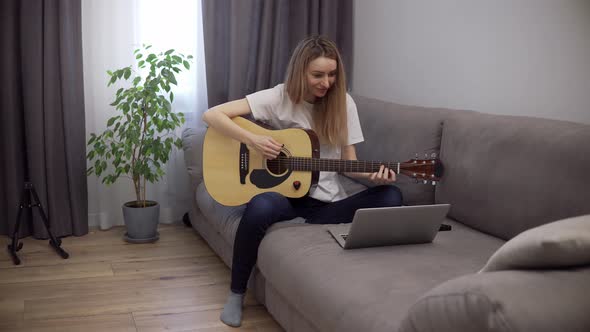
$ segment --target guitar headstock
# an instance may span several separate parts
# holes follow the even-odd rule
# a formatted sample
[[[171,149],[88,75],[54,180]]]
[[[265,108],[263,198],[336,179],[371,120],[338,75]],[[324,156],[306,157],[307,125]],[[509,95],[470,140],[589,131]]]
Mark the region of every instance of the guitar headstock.
[[[425,155],[424,159],[419,159],[417,153],[414,159],[409,160],[400,164],[400,173],[415,179],[417,182],[421,181],[425,184],[430,184],[435,185],[442,177],[444,170],[442,163],[437,157],[436,153],[433,153],[429,156]]]

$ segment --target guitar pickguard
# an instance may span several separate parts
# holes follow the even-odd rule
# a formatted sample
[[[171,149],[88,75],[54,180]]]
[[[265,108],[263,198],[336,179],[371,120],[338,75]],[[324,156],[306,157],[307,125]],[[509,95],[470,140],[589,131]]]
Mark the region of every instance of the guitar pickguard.
[[[272,188],[279,185],[287,179],[291,175],[291,170],[289,170],[284,174],[278,177],[272,174],[264,169],[256,169],[251,172],[250,177],[250,182],[258,188],[265,189]]]

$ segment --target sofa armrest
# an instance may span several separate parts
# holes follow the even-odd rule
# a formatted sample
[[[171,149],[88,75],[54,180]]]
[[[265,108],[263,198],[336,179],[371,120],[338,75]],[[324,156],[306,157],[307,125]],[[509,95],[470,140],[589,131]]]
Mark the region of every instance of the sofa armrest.
[[[196,188],[202,182],[203,178],[202,158],[203,144],[206,128],[202,127],[195,128],[193,127],[186,127],[182,133],[182,148],[183,146],[185,164],[191,180],[192,188]]]
[[[400,326],[401,332],[451,331],[590,331],[590,294],[590,265],[583,268],[555,270],[513,270],[483,273],[468,275],[448,281],[434,288],[418,300],[411,308]]]

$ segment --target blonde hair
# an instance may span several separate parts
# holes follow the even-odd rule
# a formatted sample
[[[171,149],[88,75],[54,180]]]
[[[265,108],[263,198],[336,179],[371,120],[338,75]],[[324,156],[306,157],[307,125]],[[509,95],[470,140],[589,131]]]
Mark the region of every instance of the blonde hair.
[[[308,90],[307,70],[310,62],[320,57],[324,57],[335,60],[337,64],[336,80],[327,92],[325,96],[321,98],[314,104],[313,121],[313,128],[317,133],[321,141],[334,145],[347,145],[348,135],[346,97],[346,79],[342,61],[335,43],[323,36],[311,36],[302,40],[295,49],[288,65],[285,83],[286,90],[292,102],[297,104],[302,102]]]

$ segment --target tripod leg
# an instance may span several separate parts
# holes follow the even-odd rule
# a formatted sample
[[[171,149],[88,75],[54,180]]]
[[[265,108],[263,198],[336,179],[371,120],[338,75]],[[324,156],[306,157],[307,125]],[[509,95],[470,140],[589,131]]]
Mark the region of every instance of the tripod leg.
[[[69,258],[69,254],[61,248],[61,239],[54,237],[51,231],[49,222],[47,216],[46,216],[37,194],[35,189],[31,183],[30,189],[33,196],[35,202],[34,206],[39,208],[40,213],[44,224],[50,238],[49,244],[50,244],[63,259]]]
[[[23,246],[22,242],[19,243],[19,236],[18,238],[19,233],[22,213],[25,207],[30,207],[30,199],[27,193],[26,188],[22,193],[18,211],[14,230],[12,236],[12,242],[8,245],[8,249],[14,264],[19,266],[21,262],[19,258],[16,253],[17,251],[21,250]]]

